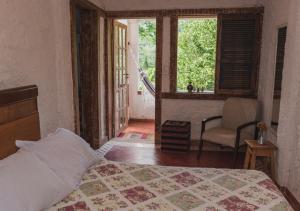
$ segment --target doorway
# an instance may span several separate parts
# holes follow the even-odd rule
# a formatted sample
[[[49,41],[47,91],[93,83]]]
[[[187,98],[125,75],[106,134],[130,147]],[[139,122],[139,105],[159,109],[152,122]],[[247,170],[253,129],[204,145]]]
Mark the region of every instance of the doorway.
[[[73,79],[73,86],[75,117],[75,129],[78,134],[91,145],[94,149],[99,148],[100,143],[99,136],[99,114],[98,105],[99,95],[98,90],[99,58],[98,54],[99,50],[99,17],[97,11],[97,9],[90,5],[87,5],[83,2],[78,0],[73,0],[70,2],[71,10],[71,19],[72,53]]]
[[[114,67],[115,94],[114,98],[115,104],[115,137],[126,139],[128,141],[139,142],[137,141],[154,143],[155,123],[155,87],[156,65],[156,19],[139,19],[124,19],[114,20],[114,45],[113,49]]]

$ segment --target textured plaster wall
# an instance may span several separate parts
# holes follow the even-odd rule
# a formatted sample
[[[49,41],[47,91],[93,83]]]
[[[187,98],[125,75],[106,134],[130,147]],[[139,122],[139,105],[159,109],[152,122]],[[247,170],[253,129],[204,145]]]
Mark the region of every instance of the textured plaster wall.
[[[58,127],[62,127],[74,129],[73,95],[72,86],[71,50],[70,31],[70,9],[68,0],[53,0],[49,1],[31,0],[22,1],[18,0],[3,0],[0,4],[0,85],[0,89],[3,89],[32,84],[37,84],[39,88],[38,106],[39,106],[42,136]],[[101,6],[100,1],[96,0],[93,2]]]
[[[162,121],[169,119],[174,120],[178,120],[191,121],[192,125],[192,139],[196,140],[200,140],[201,123],[202,119],[212,116],[218,115],[222,114],[222,110],[224,101],[212,100],[184,100],[162,99]],[[202,1],[204,0],[196,1],[192,0],[184,1],[180,1],[176,0],[172,1],[162,1],[156,4],[156,1],[142,1],[142,3],[137,4],[137,1],[131,0],[135,6],[131,9],[144,9],[148,7],[148,9],[152,9],[165,8],[169,9],[178,8],[197,8],[240,7],[246,7],[261,6],[260,1],[240,1],[236,0],[228,1]],[[168,92],[170,84],[169,82],[170,64],[170,17],[164,17],[163,22],[163,60],[162,83],[162,88],[163,92]],[[117,10],[118,9],[114,3],[114,1],[110,1],[110,4],[106,4],[107,9]]]
[[[300,60],[296,58],[300,53],[300,2],[297,0],[290,0],[290,6],[288,18],[288,29],[286,49],[287,49],[285,60],[284,74],[283,79],[283,85],[281,107],[279,121],[279,125],[277,142],[280,148],[278,162],[280,171],[278,176],[283,185],[286,185],[291,192],[300,200],[300,190],[299,157],[300,150],[299,143],[300,139],[299,135],[300,117],[299,113],[300,99],[300,76],[299,72],[300,68]]]
[[[222,101],[195,100],[179,100],[162,100],[162,121],[168,120],[191,121],[192,125],[192,140],[200,140],[201,123],[202,119],[212,116],[221,115],[224,102]],[[209,127],[213,125],[208,125]]]
[[[277,39],[277,33],[279,27],[286,26],[288,22],[289,4],[290,0],[283,1],[279,0],[272,1],[266,1],[265,5],[265,9],[263,29],[262,47],[261,56],[261,61],[260,70],[261,68],[260,76],[259,93],[259,97],[263,103],[263,117],[270,127],[271,118],[272,116],[273,98],[273,94],[275,75],[275,70]]]
[[[137,93],[139,85],[139,80],[140,82],[138,68],[135,62],[139,62],[138,55],[139,44],[138,41],[138,20],[133,19],[128,21],[128,40],[130,44],[131,52],[129,49],[128,56],[128,62],[129,84],[129,117],[136,119],[155,119],[155,99],[143,85],[143,91],[141,95]]]
[[[187,8],[203,8],[226,7],[240,7],[238,6],[250,7],[254,5],[260,5],[261,0],[246,0],[248,1],[242,0],[200,0],[150,0],[152,1],[146,0],[122,0],[124,1],[116,0],[104,0],[104,3],[107,10],[139,10],[162,9],[173,9],[178,8],[182,9]]]
[[[279,127],[277,132],[272,130],[269,131],[268,138],[277,144],[279,148],[277,157],[278,181],[280,185],[285,186],[300,200],[300,151],[300,117],[299,113],[300,101],[300,86],[299,88],[300,76],[299,72],[300,66],[299,59],[296,59],[300,52],[300,42],[299,38],[300,34],[300,3],[296,0],[289,0],[285,1],[277,0],[269,1],[265,0],[265,12],[263,34],[263,40],[261,64],[260,84],[259,91],[260,95],[259,97],[263,103],[263,112],[264,120],[269,124],[272,114],[273,90],[275,74],[275,63],[277,36],[277,31],[279,27],[286,25],[288,26],[284,72],[283,74],[282,95],[279,118]]]

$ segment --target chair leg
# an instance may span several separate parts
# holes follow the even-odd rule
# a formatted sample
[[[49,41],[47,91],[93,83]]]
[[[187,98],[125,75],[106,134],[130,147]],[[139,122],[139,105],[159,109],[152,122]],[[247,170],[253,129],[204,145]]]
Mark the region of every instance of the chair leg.
[[[236,168],[236,166],[238,158],[239,152],[238,154],[239,148],[240,147],[235,147],[234,152],[233,168]]]
[[[199,160],[202,153],[203,144],[203,140],[201,137],[199,147],[199,151],[197,157],[198,161]]]

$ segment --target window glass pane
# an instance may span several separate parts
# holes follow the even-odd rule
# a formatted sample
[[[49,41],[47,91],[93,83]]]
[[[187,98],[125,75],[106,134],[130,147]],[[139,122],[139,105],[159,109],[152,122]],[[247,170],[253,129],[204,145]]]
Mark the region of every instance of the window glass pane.
[[[122,28],[119,28],[119,45],[121,48],[122,44]]]
[[[126,55],[125,57],[126,53],[125,49],[123,49],[123,56],[124,54],[123,59],[123,84],[126,84],[127,75],[125,74],[127,74],[126,65]]]
[[[119,48],[119,73],[120,81],[119,82],[121,86],[122,84],[123,76],[122,78],[123,74],[122,72],[123,68],[122,63],[123,57],[122,50],[123,49]]]
[[[177,91],[182,92],[187,92],[187,86],[191,83],[193,87],[194,91],[202,91],[213,92],[215,84],[215,76],[216,54],[217,32],[217,18],[179,18],[178,23],[178,42],[177,75]]]
[[[125,48],[126,36],[126,32],[124,28],[122,31],[123,40],[122,38],[123,43],[122,41],[122,47]]]

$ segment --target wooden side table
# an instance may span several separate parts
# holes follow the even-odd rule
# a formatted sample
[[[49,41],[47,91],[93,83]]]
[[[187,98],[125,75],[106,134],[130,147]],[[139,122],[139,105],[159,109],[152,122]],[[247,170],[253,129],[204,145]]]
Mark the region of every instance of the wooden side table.
[[[263,145],[258,144],[256,140],[246,140],[247,148],[247,150],[244,165],[244,169],[255,169],[256,163],[256,157],[265,157],[270,158],[271,164],[271,176],[273,180],[275,177],[275,164],[274,153],[277,149],[277,147],[272,143],[268,141]]]

